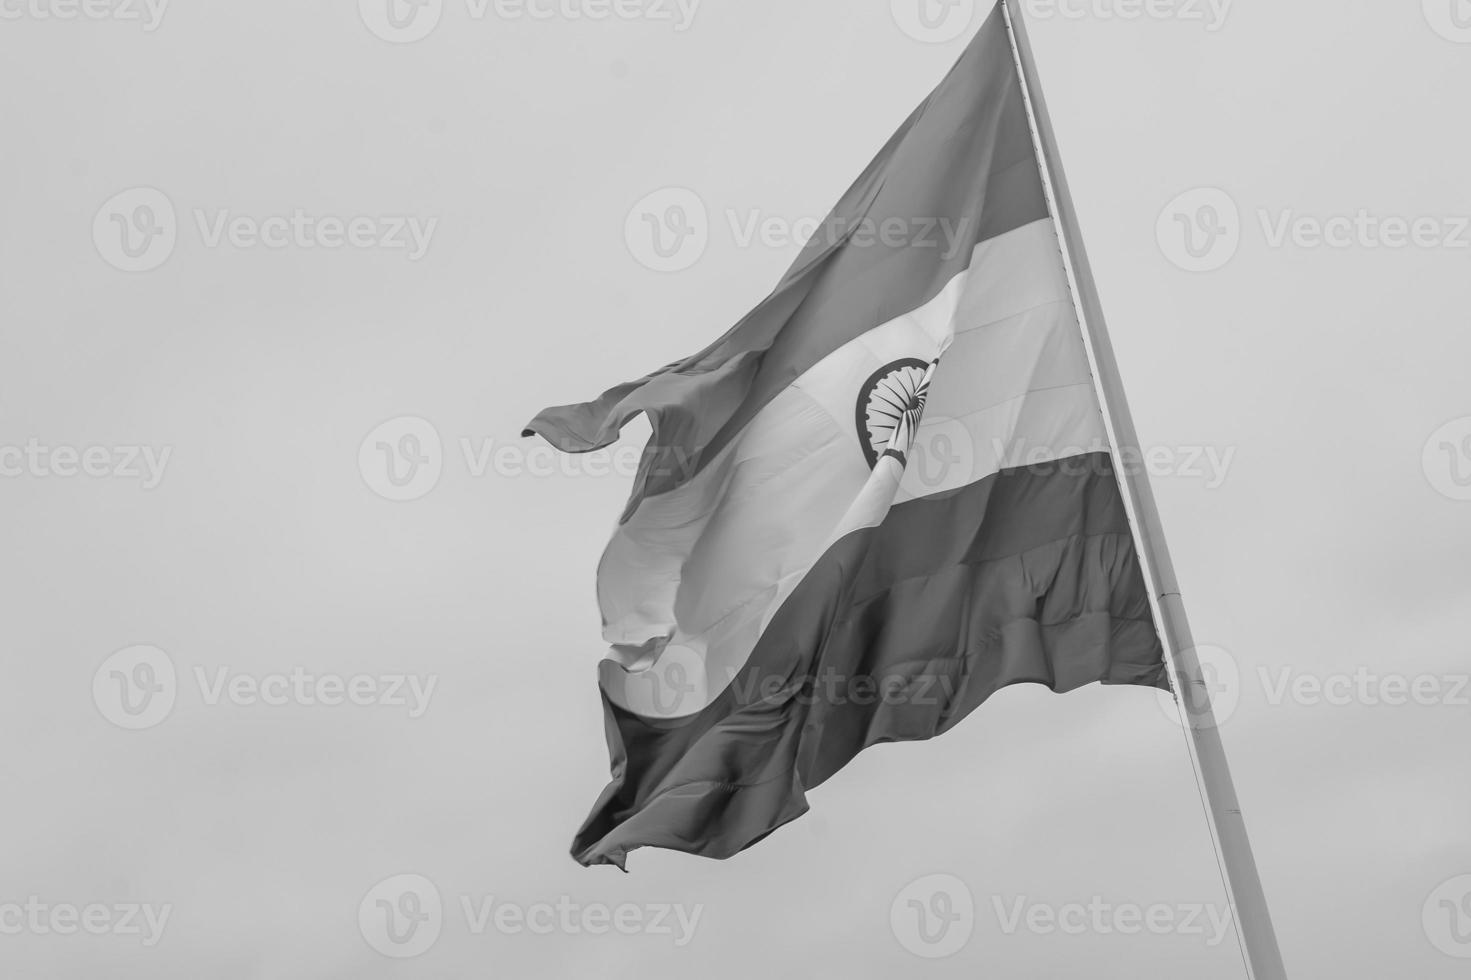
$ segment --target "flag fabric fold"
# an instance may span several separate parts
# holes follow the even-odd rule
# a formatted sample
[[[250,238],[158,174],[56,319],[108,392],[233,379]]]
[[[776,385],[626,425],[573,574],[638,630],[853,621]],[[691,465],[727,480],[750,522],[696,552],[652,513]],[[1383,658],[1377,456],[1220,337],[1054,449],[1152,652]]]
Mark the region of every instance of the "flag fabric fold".
[[[946,731],[1003,686],[1036,682],[1060,693],[1093,683],[1166,687],[1165,666],[1029,131],[1003,19],[994,12],[950,74],[894,136],[845,196],[773,294],[706,350],[580,405],[546,410],[527,428],[568,453],[604,448],[640,412],[649,418],[653,434],[627,508],[598,568],[598,597],[609,649],[599,668],[613,778],[573,841],[579,863],[624,865],[629,851],[653,845],[723,859],[744,849],[808,809],[806,795],[870,744],[927,739]]]

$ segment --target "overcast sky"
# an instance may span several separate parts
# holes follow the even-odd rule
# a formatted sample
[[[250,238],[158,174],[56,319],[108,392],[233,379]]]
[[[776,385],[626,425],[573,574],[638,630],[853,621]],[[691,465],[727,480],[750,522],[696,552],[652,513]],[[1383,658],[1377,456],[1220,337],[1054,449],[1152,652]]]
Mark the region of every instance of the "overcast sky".
[[[939,741],[873,748],[810,797],[814,811],[728,863],[640,850],[627,874],[575,866],[566,847],[608,776],[594,665],[603,653],[592,586],[595,563],[630,487],[625,456],[605,454],[560,470],[518,431],[545,404],[580,400],[705,346],[765,294],[796,254],[801,222],[820,217],[954,61],[989,4],[936,6],[926,21],[909,0],[622,0],[618,3],[430,1],[415,18],[374,3],[0,2],[0,269],[0,595],[4,596],[0,837],[0,973],[16,980],[349,980],[483,977],[1235,978],[1244,975],[1233,935],[1213,925],[1224,898],[1180,730],[1145,689],[1006,690]],[[1450,980],[1471,956],[1470,606],[1471,480],[1471,231],[1465,98],[1471,79],[1471,8],[1464,0],[1219,2],[1100,0],[1029,3],[1036,54],[1140,432],[1156,454],[1158,496],[1197,635],[1218,670],[1228,747],[1291,976]],[[682,212],[699,232],[679,253],[652,253],[643,215],[675,221]]]

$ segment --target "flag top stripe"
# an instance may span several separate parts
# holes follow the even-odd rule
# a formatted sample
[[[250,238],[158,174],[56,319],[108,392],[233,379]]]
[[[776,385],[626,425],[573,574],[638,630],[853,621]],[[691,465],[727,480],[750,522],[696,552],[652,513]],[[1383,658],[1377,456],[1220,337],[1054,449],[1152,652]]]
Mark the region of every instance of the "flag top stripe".
[[[744,319],[706,350],[606,392],[591,402],[547,409],[527,426],[526,435],[539,434],[563,451],[586,452],[612,444],[624,424],[640,412],[648,416],[653,433],[624,518],[646,497],[664,493],[694,477],[780,392],[820,359],[860,335],[928,302],[969,265],[976,245],[1048,215],[1040,173],[1032,149],[1026,114],[1002,19],[994,10],[961,59],[847,192],[774,292]],[[851,235],[865,220],[878,229],[892,221],[907,230],[897,241],[880,235],[859,244]]]

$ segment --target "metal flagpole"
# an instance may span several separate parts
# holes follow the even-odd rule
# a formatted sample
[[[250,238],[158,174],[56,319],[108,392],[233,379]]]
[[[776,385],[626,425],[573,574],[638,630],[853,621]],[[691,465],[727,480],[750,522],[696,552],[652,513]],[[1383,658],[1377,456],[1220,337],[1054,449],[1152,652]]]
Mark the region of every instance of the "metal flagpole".
[[[1138,464],[1142,455],[1055,140],[1018,0],[1000,0],[1021,79],[1036,151],[1058,231],[1078,313],[1090,353],[1100,400],[1111,433],[1116,464],[1163,637],[1170,677],[1183,714],[1191,760],[1206,809],[1217,859],[1221,868],[1249,979],[1254,980],[1285,980],[1285,971],[1265,896],[1181,596],[1148,476]]]

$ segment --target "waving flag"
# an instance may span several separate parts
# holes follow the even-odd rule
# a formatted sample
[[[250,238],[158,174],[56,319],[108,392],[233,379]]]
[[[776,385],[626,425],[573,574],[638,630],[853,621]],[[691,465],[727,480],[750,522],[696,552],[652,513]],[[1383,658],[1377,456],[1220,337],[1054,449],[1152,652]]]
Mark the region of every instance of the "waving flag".
[[[624,866],[628,852],[647,845],[728,858],[807,810],[806,795],[870,744],[928,738],[947,730],[1004,685],[1038,682],[1060,693],[1093,683],[1166,686],[1166,670],[1029,129],[1028,117],[1002,17],[994,12],[957,65],[865,170],[770,296],[709,348],[588,403],[546,410],[527,428],[566,452],[585,452],[611,445],[626,421],[643,412],[653,429],[634,492],[598,570],[598,594],[609,650],[600,668],[613,778],[573,842],[578,862]]]

